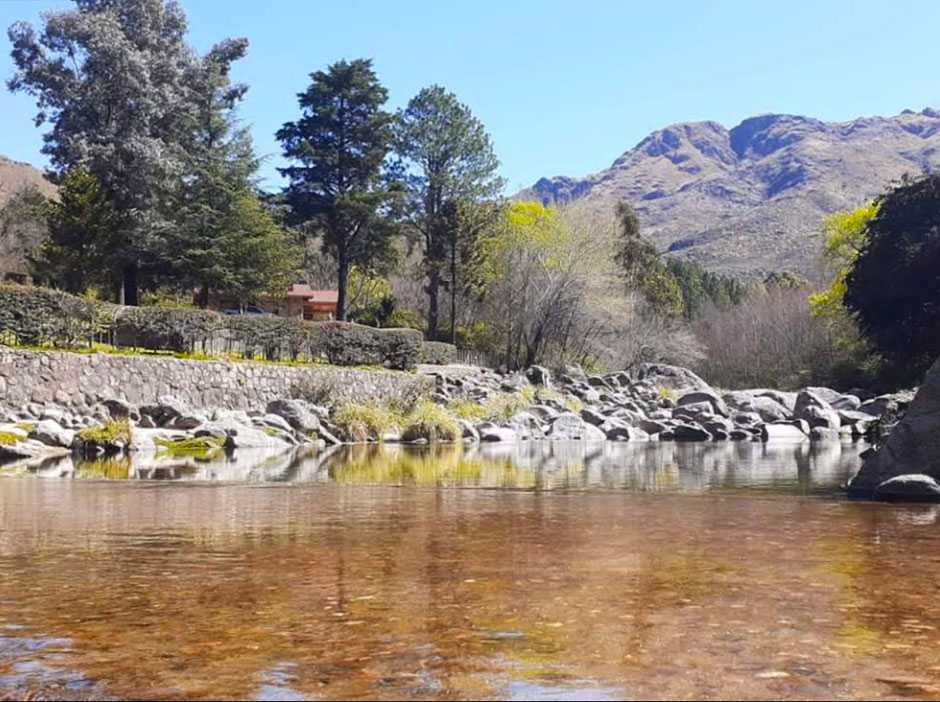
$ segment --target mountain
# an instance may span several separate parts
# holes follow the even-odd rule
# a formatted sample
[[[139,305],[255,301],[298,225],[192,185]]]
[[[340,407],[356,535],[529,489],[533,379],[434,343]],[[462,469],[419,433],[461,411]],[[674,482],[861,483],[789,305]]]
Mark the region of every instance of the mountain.
[[[772,113],[749,118],[729,130],[714,121],[679,123],[655,132],[615,160],[609,168],[584,178],[563,177],[543,178],[515,197],[609,213],[617,201],[626,199],[637,209],[644,233],[665,253],[692,258],[713,270],[752,277],[773,270],[789,270],[811,276],[818,271],[822,235],[821,222],[824,215],[862,205],[905,174],[914,174],[940,166],[940,112],[928,108],[918,113],[908,110],[894,117],[873,117],[833,124],[807,117]]]
[[[36,250],[39,242],[39,233],[34,226],[18,217],[4,215],[3,210],[6,205],[19,194],[26,190],[35,189],[47,197],[54,195],[55,187],[44,176],[40,170],[28,164],[10,160],[0,155],[0,281],[10,274],[22,275],[27,272],[26,256]]]

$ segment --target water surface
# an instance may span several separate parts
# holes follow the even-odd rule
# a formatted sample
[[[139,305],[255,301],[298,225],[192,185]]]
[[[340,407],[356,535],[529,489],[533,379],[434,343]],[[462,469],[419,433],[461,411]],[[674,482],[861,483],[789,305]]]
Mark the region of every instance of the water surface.
[[[8,467],[0,481],[0,695],[140,699],[596,699],[935,698],[940,696],[940,530],[937,507],[848,502],[836,490],[857,465],[858,445],[669,444],[640,446],[604,444],[431,449],[363,448],[297,456],[247,456],[82,464],[67,460],[37,468]]]

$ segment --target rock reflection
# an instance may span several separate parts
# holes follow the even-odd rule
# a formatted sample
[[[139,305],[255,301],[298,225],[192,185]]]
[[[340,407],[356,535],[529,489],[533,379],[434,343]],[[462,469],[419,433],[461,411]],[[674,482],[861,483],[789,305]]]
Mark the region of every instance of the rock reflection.
[[[37,466],[10,465],[1,470],[9,474],[30,473],[42,477],[169,480],[185,481],[374,484],[502,488],[543,490],[596,488],[659,491],[755,488],[805,492],[838,488],[855,471],[863,444],[831,442],[811,443],[628,443],[532,442],[507,444],[415,446],[395,445],[365,445],[276,454],[248,450],[206,459],[137,453],[131,458],[85,461],[70,456]]]

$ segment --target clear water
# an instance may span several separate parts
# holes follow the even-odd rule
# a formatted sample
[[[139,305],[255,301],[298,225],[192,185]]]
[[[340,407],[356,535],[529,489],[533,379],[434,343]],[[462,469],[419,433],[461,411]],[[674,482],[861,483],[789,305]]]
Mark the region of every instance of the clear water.
[[[510,699],[517,700],[636,699],[887,699],[940,697],[940,507],[849,502],[837,490],[857,466],[859,445],[552,445],[503,447],[363,448],[281,457],[242,453],[232,459],[75,463],[70,459],[32,469],[7,465],[0,480],[0,698],[105,699]]]

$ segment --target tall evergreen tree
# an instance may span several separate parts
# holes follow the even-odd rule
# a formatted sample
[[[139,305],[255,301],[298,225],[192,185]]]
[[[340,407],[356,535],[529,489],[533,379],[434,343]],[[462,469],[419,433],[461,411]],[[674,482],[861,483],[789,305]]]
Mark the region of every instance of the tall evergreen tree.
[[[179,184],[174,215],[175,226],[165,236],[167,265],[164,272],[173,285],[198,288],[200,303],[206,305],[211,291],[236,293],[244,304],[262,292],[280,292],[290,268],[285,234],[276,226],[271,215],[258,201],[254,183],[259,165],[248,129],[238,125],[236,110],[246,91],[246,86],[232,83],[229,76],[232,63],[246,55],[247,40],[230,40],[217,45],[194,67],[187,81],[190,94],[185,157],[186,177]]]
[[[383,176],[383,168],[392,139],[392,116],[382,109],[387,99],[387,92],[377,79],[370,60],[358,59],[351,61],[341,61],[311,75],[311,85],[298,97],[302,115],[297,121],[286,123],[277,133],[285,157],[293,164],[280,170],[290,181],[285,193],[295,221],[317,227],[322,232],[324,248],[337,262],[337,319],[346,319],[347,281],[351,265],[366,267],[388,256],[394,227],[382,214],[393,198]]]
[[[197,59],[185,40],[187,24],[184,12],[174,0],[75,0],[75,8],[45,13],[41,33],[25,22],[16,22],[8,31],[17,72],[8,82],[9,89],[35,95],[38,105],[37,124],[52,124],[45,136],[44,152],[59,173],[81,165],[97,180],[114,209],[120,239],[109,255],[122,274],[122,300],[127,304],[137,304],[138,274],[141,266],[152,262],[159,241],[169,226],[173,187],[184,174],[183,141],[189,109],[186,82]]]
[[[428,300],[427,335],[429,339],[437,339],[439,320],[439,297],[451,248],[447,243],[457,239],[458,220],[446,212],[448,202],[477,203],[498,196],[504,182],[496,173],[499,163],[484,127],[467,106],[460,103],[455,95],[436,85],[421,90],[399,114],[396,149],[405,169],[405,181],[409,194],[409,213],[412,224],[423,241]]]
[[[629,203],[622,201],[616,205],[616,214],[620,227],[620,234],[615,253],[615,257],[620,266],[628,286],[641,292],[653,308],[668,315],[677,316],[683,312],[682,292],[674,277],[660,259],[653,245],[641,236],[638,216]]]

